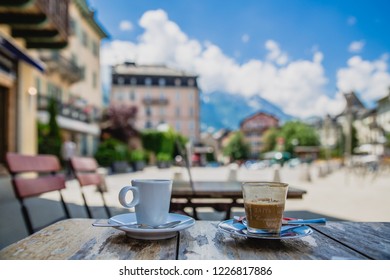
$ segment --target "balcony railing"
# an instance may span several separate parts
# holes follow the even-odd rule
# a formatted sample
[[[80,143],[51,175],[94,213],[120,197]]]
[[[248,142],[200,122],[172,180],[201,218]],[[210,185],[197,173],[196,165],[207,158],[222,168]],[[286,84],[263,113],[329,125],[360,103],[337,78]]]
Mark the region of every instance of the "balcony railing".
[[[90,106],[84,106],[84,108],[80,108],[73,105],[64,103],[57,100],[58,114],[63,117],[87,123],[96,122],[100,121],[100,113],[98,109],[94,107]],[[49,97],[42,95],[38,95],[38,110],[43,111],[47,111],[49,102]]]
[[[48,72],[54,72],[60,74],[63,79],[67,80],[70,84],[75,83],[83,79],[83,69],[76,64],[72,61],[66,58],[57,52],[41,52],[40,55],[40,59],[46,63]]]
[[[10,25],[13,37],[25,38],[27,48],[61,48],[66,46],[68,41],[68,33],[69,17],[68,12],[69,0],[28,0],[30,1],[19,0],[15,1],[6,0],[0,3],[0,23]]]
[[[169,102],[167,98],[156,98],[146,97],[142,99],[144,100],[143,101],[144,105],[168,105]]]

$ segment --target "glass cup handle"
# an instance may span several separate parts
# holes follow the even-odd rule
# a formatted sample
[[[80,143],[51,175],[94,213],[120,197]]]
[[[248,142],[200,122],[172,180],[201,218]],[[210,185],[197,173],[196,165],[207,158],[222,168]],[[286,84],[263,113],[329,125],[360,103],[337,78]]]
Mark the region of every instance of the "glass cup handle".
[[[132,186],[124,186],[119,193],[119,201],[121,205],[127,208],[130,208],[136,206],[139,202],[139,191],[136,187]],[[126,202],[126,195],[128,191],[132,191],[133,194],[133,198],[131,202]]]

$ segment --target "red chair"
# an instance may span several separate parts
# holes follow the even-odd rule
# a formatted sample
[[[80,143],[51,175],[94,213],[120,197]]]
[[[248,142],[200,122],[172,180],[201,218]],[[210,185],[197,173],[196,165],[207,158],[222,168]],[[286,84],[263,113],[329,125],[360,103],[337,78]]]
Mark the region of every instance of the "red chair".
[[[70,217],[69,212],[65,202],[61,191],[66,188],[64,175],[56,173],[62,169],[60,163],[57,157],[53,155],[25,155],[14,153],[7,153],[6,156],[7,167],[12,177],[12,183],[16,198],[21,202],[21,207],[24,220],[29,233],[30,234],[35,232],[28,209],[25,204],[26,198],[36,197],[42,194],[54,191],[58,191],[60,196],[60,201],[65,214],[65,216],[55,221]],[[25,176],[27,173],[32,173],[36,176]]]
[[[82,195],[88,216],[92,219],[92,214],[88,206],[85,195],[83,191],[83,187],[88,186],[96,186],[98,191],[100,192],[103,203],[107,216],[111,218],[111,214],[109,208],[106,203],[104,196],[104,190],[106,189],[105,182],[103,175],[97,172],[99,166],[95,159],[91,157],[72,157],[70,163],[71,161],[71,166],[78,181],[81,188]]]

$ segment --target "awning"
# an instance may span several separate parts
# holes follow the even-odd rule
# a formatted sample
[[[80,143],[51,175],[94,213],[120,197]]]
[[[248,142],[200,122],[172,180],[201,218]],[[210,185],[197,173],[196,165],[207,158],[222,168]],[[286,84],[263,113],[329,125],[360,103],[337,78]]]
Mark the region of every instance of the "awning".
[[[2,48],[8,51],[14,58],[22,60],[31,65],[39,70],[39,71],[44,72],[45,69],[42,63],[38,60],[32,58],[18,47],[14,44],[5,38],[1,36],[0,37],[0,48]]]

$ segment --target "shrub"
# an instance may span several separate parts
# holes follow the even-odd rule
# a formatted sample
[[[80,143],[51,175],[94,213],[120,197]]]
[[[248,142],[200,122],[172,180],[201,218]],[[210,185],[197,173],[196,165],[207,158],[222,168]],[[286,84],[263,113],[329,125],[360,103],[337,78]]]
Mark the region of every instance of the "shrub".
[[[127,161],[129,157],[129,150],[126,144],[118,140],[111,138],[108,139],[100,143],[97,150],[95,154],[95,157],[99,164],[99,165],[107,167],[112,165],[114,162],[119,161]]]
[[[144,161],[145,161],[146,157],[146,155],[145,151],[138,149],[136,150],[132,150],[130,153],[129,161],[131,162]]]
[[[157,161],[171,161],[172,159],[171,155],[170,155],[166,153],[161,153],[163,152],[157,154]]]

